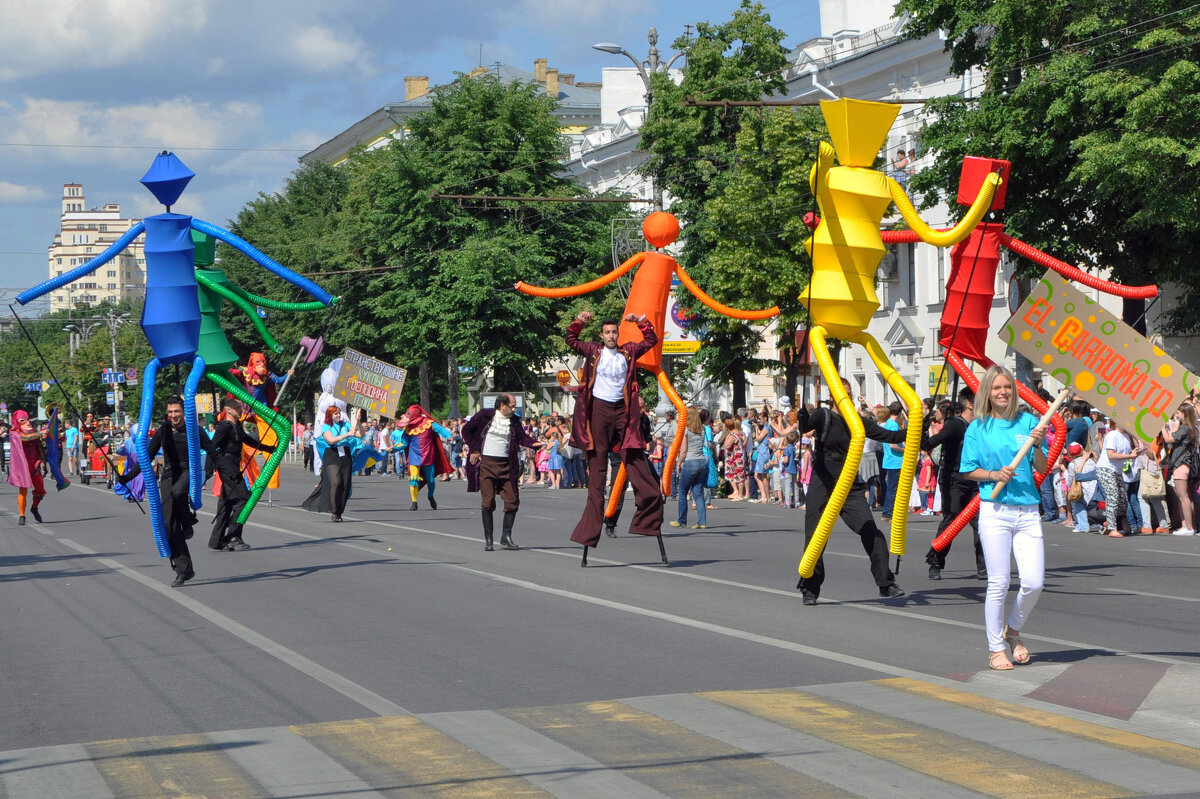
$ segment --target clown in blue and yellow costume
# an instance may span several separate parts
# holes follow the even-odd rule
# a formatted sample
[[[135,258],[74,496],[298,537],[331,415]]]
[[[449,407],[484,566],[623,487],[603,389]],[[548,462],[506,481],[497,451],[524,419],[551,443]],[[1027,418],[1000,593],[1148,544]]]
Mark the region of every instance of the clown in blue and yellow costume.
[[[437,510],[437,505],[434,497],[437,475],[452,473],[452,467],[439,438],[449,440],[453,437],[451,432],[436,422],[421,406],[413,404],[396,422],[403,431],[401,438],[401,448],[406,454],[408,463],[410,492],[413,512],[418,509],[418,495],[422,484],[428,485],[427,496],[431,508]]]

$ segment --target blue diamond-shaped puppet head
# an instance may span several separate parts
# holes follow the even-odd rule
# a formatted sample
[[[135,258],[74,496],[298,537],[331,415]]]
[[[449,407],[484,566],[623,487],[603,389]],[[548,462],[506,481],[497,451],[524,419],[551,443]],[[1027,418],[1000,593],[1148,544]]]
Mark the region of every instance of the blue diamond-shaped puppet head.
[[[168,207],[175,204],[195,174],[172,153],[164,151],[156,157],[152,165],[140,181],[156,198],[159,202]]]

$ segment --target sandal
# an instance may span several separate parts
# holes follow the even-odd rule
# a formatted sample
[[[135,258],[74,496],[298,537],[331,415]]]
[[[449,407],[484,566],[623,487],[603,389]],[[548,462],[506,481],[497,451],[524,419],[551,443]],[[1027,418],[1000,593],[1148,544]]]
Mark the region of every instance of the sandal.
[[[1018,664],[1025,664],[1029,663],[1031,657],[1029,651],[1019,637],[1019,631],[1014,631],[1006,626],[1003,635],[1005,642],[1012,648],[1012,660]]]
[[[989,657],[989,668],[993,670],[1010,670],[1014,669],[1013,663],[1009,661],[1008,657],[1005,651],[1000,651],[990,652]]]

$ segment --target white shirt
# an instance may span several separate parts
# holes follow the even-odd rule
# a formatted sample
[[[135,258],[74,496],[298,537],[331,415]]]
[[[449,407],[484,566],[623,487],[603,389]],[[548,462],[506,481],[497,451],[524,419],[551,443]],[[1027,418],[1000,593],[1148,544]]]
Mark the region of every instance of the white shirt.
[[[1114,462],[1109,460],[1108,449],[1118,454],[1132,454],[1132,448],[1128,437],[1122,432],[1118,430],[1112,430],[1104,436],[1102,447],[1097,463],[1098,468],[1107,468],[1120,474],[1126,461],[1120,460]]]
[[[497,411],[488,429],[483,444],[483,456],[507,458],[509,454],[508,449],[510,434],[511,418]]]
[[[624,385],[629,366],[623,354],[617,349],[604,347],[597,362],[596,371],[596,378],[593,389],[593,396],[607,401],[614,402],[622,400],[624,396]]]

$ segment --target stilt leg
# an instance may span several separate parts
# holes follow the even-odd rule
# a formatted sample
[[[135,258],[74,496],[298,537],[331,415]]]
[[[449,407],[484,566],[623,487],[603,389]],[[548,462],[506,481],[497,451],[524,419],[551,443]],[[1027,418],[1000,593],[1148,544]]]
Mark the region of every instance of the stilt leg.
[[[665,551],[665,545],[663,539],[664,538],[660,535],[656,537],[657,539],[659,548],[661,553],[662,563],[666,564],[669,562],[667,555]]]
[[[580,563],[581,567],[586,567],[588,564],[588,549],[590,548],[585,545],[583,548],[583,552],[581,564]]]

